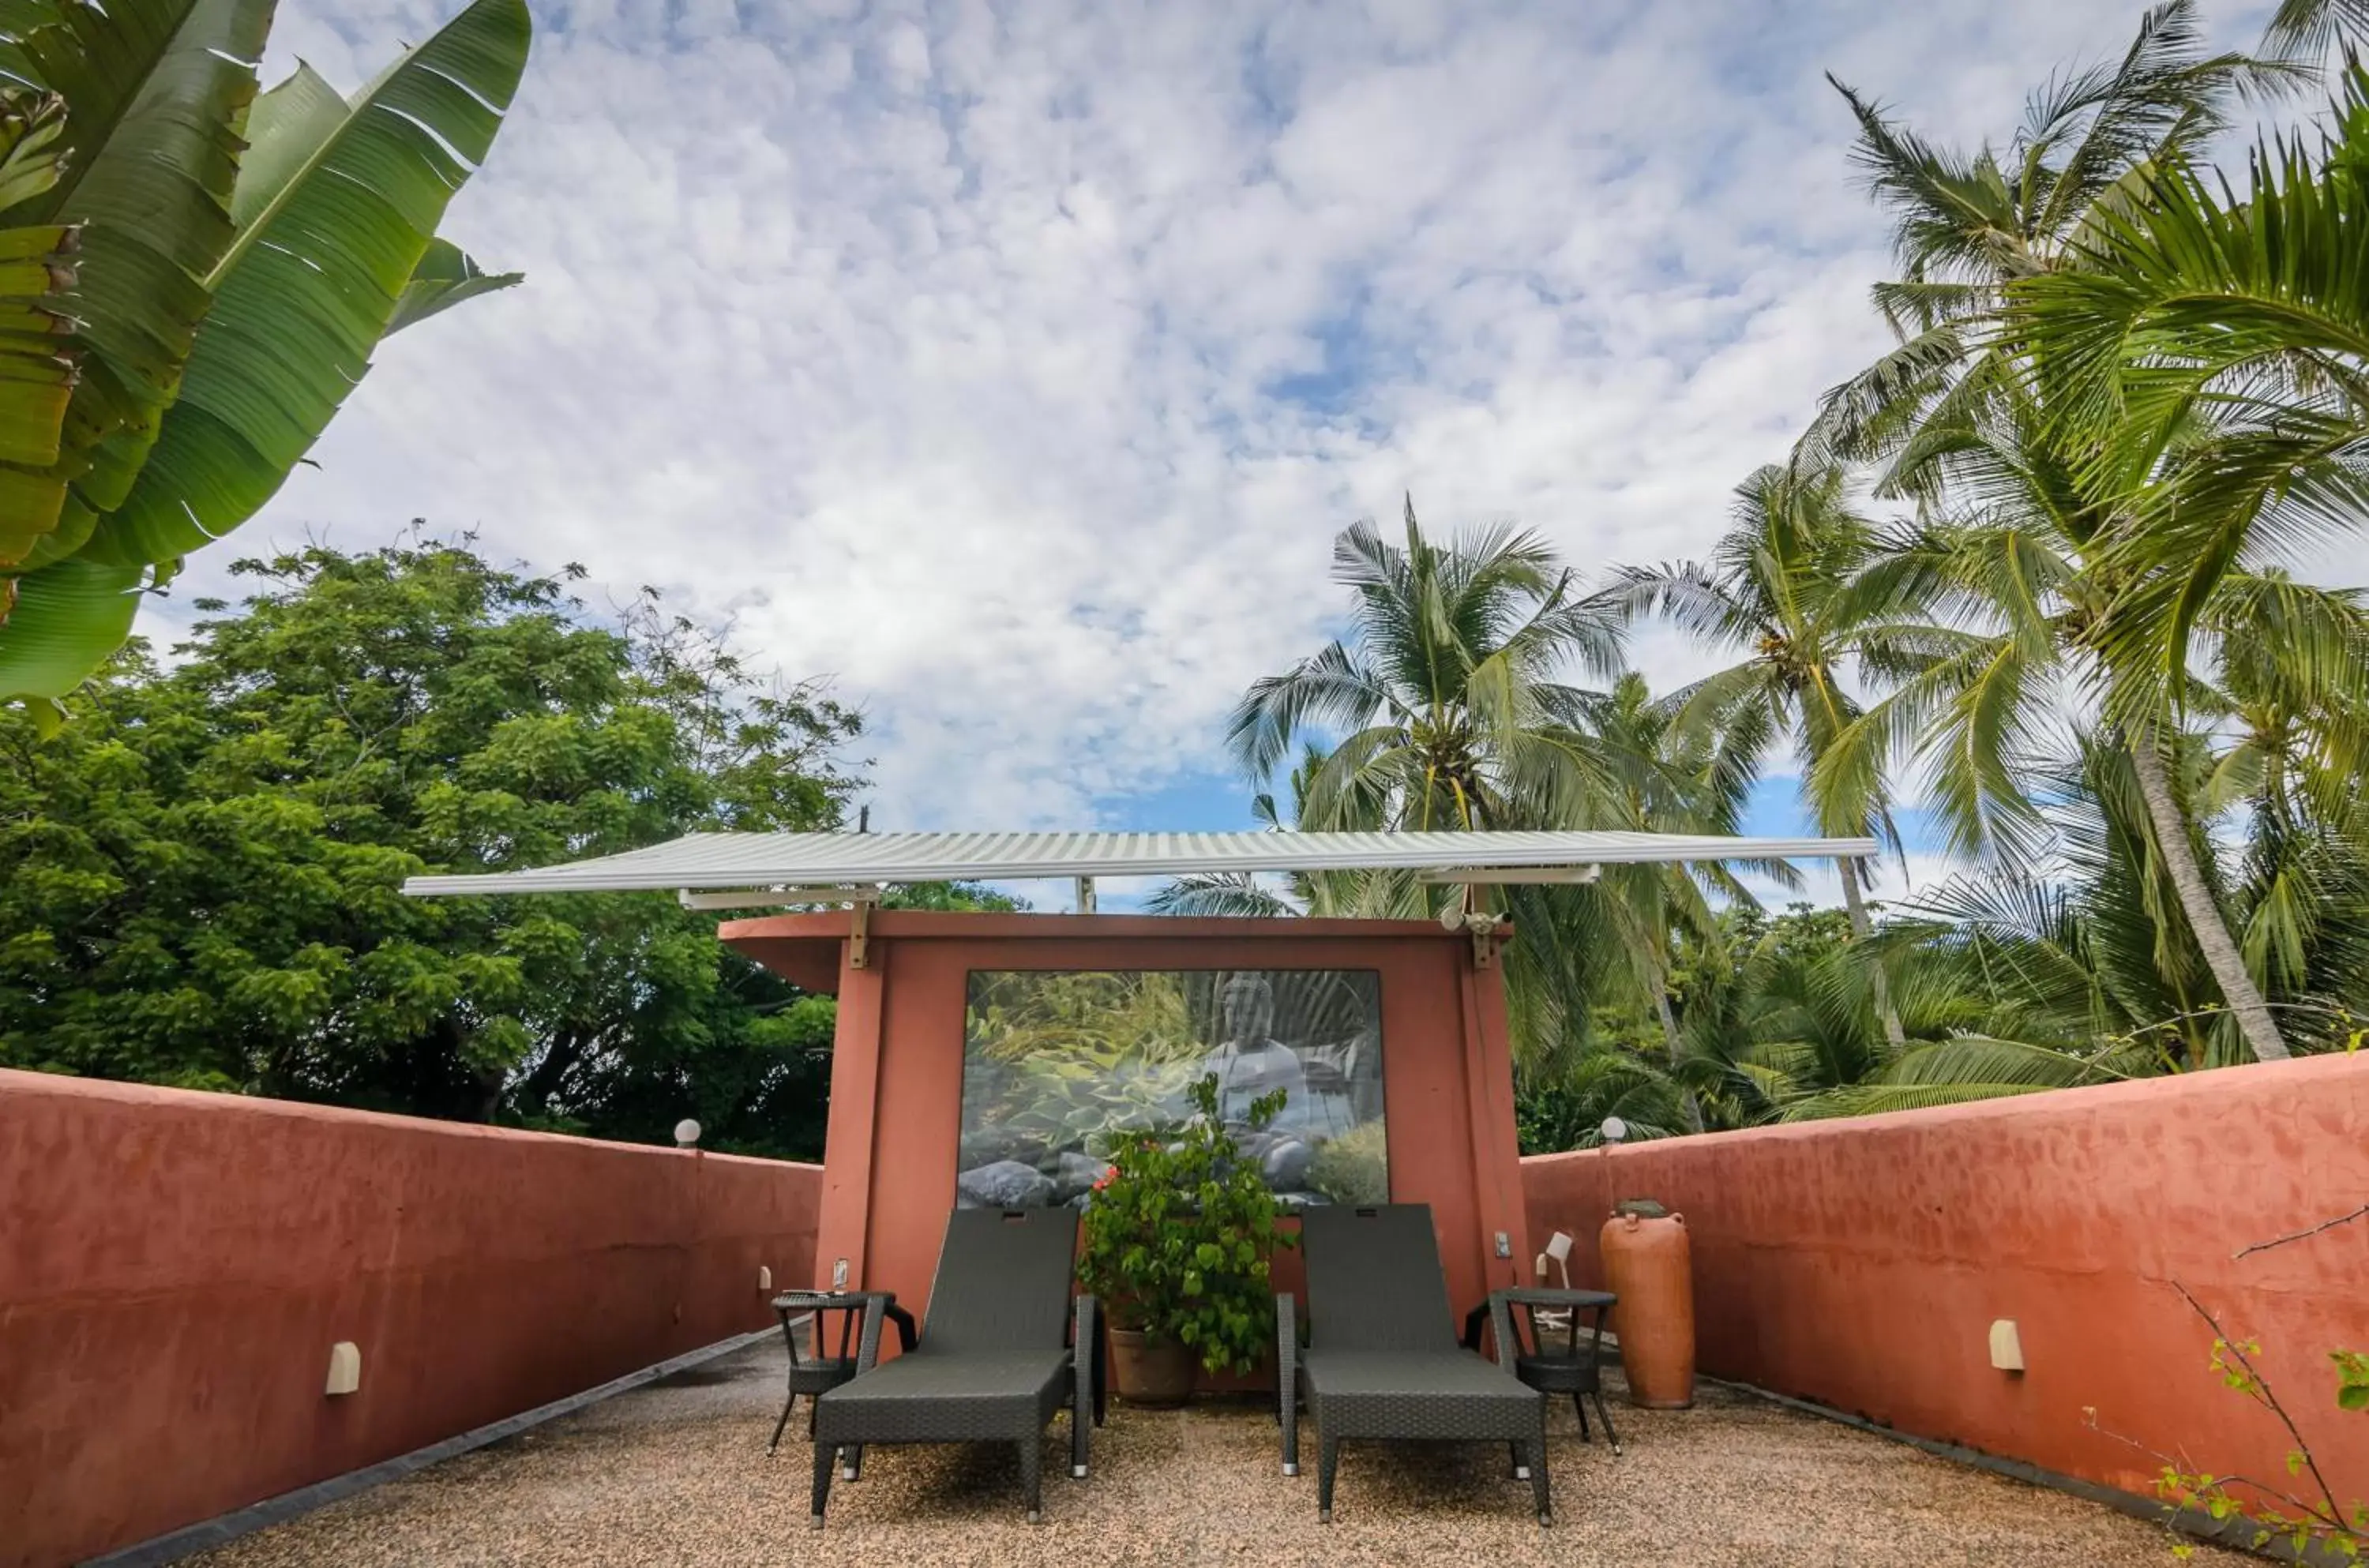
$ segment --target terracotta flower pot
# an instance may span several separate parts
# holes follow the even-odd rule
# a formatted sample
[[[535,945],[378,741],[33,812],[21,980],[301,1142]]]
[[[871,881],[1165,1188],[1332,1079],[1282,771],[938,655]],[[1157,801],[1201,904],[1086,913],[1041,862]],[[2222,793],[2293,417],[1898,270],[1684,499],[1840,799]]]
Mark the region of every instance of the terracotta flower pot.
[[[1145,1331],[1113,1328],[1109,1331],[1111,1372],[1114,1391],[1126,1402],[1145,1407],[1171,1408],[1185,1404],[1193,1391],[1196,1367],[1188,1347],[1172,1338],[1148,1344]]]

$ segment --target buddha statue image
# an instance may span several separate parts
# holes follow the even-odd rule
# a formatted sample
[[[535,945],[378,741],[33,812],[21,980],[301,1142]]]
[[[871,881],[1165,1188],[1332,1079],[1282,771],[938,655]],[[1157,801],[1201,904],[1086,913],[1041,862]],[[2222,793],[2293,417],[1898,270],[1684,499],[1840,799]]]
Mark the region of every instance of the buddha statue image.
[[[1246,1127],[1251,1103],[1280,1088],[1288,1093],[1284,1107],[1273,1125],[1279,1129],[1291,1124],[1307,1097],[1307,1081],[1297,1054],[1272,1035],[1275,1008],[1272,983],[1261,973],[1243,971],[1229,975],[1219,997],[1219,1013],[1224,1040],[1203,1059],[1202,1070],[1218,1076],[1220,1121],[1231,1127]]]
[[[1269,977],[1255,971],[1237,971],[1226,977],[1218,1000],[1222,1041],[1202,1059],[1201,1071],[1218,1077],[1219,1117],[1247,1155],[1259,1161],[1270,1187],[1298,1196],[1320,1145],[1354,1126],[1356,1118],[1333,1065],[1328,1060],[1312,1075],[1302,1051],[1275,1036],[1275,988]],[[1282,1108],[1264,1130],[1248,1125],[1251,1104],[1280,1088],[1287,1094]]]

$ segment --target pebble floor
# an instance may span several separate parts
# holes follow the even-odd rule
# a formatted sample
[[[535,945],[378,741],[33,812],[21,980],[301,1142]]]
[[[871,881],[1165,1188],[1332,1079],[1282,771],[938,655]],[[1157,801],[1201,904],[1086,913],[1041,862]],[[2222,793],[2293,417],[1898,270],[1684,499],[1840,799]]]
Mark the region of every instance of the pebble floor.
[[[808,1529],[809,1448],[802,1442],[803,1406],[777,1457],[764,1451],[780,1403],[782,1349],[762,1344],[191,1559],[208,1568],[278,1568],[286,1564],[519,1565],[934,1565],[1286,1563],[1360,1564],[1786,1564],[2171,1565],[2168,1537],[2158,1528],[2099,1505],[1973,1470],[1873,1436],[1713,1387],[1687,1413],[1640,1412],[1613,1398],[1625,1453],[1582,1442],[1567,1402],[1550,1427],[1556,1524],[1541,1530],[1530,1512],[1528,1483],[1508,1480],[1503,1452],[1476,1447],[1357,1447],[1344,1450],[1333,1525],[1317,1522],[1314,1448],[1306,1432],[1303,1477],[1284,1479],[1272,1415],[1253,1404],[1201,1404],[1179,1413],[1113,1408],[1094,1444],[1093,1478],[1069,1481],[1065,1419],[1047,1434],[1044,1523],[1025,1524],[1011,1457],[982,1448],[873,1448],[860,1482],[834,1486],[825,1531]],[[2251,1560],[2203,1548],[2191,1562],[2235,1564]]]

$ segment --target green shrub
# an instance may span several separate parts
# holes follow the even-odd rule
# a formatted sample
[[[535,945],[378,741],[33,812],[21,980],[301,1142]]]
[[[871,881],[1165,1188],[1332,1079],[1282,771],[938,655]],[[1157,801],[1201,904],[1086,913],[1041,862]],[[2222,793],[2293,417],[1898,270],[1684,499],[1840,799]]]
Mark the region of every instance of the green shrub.
[[[1191,1348],[1207,1371],[1250,1372],[1272,1341],[1274,1322],[1269,1264],[1275,1246],[1294,1244],[1277,1227],[1282,1209],[1254,1162],[1243,1160],[1218,1116],[1218,1078],[1211,1073],[1192,1085],[1188,1093],[1198,1114],[1184,1126],[1126,1134],[1111,1150],[1111,1169],[1094,1189],[1083,1216],[1080,1282],[1103,1300],[1114,1327],[1143,1330],[1153,1343],[1176,1341]],[[1248,1118],[1253,1130],[1269,1125],[1286,1101],[1282,1090],[1253,1102]]]
[[[1385,1122],[1377,1120],[1360,1125],[1346,1133],[1329,1139],[1319,1147],[1310,1170],[1309,1188],[1343,1206],[1378,1206],[1389,1202]]]

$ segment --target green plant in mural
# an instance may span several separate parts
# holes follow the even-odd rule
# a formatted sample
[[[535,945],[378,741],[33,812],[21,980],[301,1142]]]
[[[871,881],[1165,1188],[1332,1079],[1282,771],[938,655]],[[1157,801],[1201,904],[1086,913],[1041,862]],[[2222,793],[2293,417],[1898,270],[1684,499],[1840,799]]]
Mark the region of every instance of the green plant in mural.
[[[1386,1123],[1371,1120],[1322,1142],[1316,1150],[1308,1182],[1309,1187],[1334,1203],[1352,1206],[1383,1204],[1389,1202]]]
[[[1152,1127],[1172,1117],[1178,1093],[1184,1087],[1188,1066],[1131,1070],[1122,1052],[1102,1059],[1093,1056],[1030,1059],[1010,1065],[993,1086],[991,1096],[1014,1107],[998,1125],[1043,1144],[1049,1151],[1073,1148],[1104,1157],[1131,1131]]]
[[[1104,1064],[1116,1059],[1162,1064],[1198,1057],[1204,1048],[1193,1031],[1182,974],[1162,971],[1042,973],[1016,972],[983,974],[975,979],[967,1035],[975,1053],[997,1059],[1073,1059]]]
[[[1173,1120],[1195,1064],[1205,1051],[1192,1026],[1183,976],[1167,972],[998,973],[975,976],[967,1024],[967,1095],[982,1108],[978,1129],[1006,1153],[1039,1150],[1044,1160],[1067,1148],[1105,1157],[1117,1138]]]
[[[1197,1114],[1186,1125],[1133,1134],[1112,1150],[1111,1169],[1095,1186],[1082,1220],[1081,1285],[1104,1301],[1114,1327],[1142,1330],[1152,1342],[1181,1342],[1208,1371],[1250,1372],[1271,1344],[1274,1328],[1270,1265],[1274,1248],[1294,1244],[1278,1228],[1283,1210],[1253,1162],[1241,1158],[1231,1133],[1219,1122],[1217,1076],[1201,1077],[1187,1092]],[[1282,1109],[1286,1095],[1280,1090],[1253,1102],[1248,1121],[1253,1130],[1265,1128]]]

